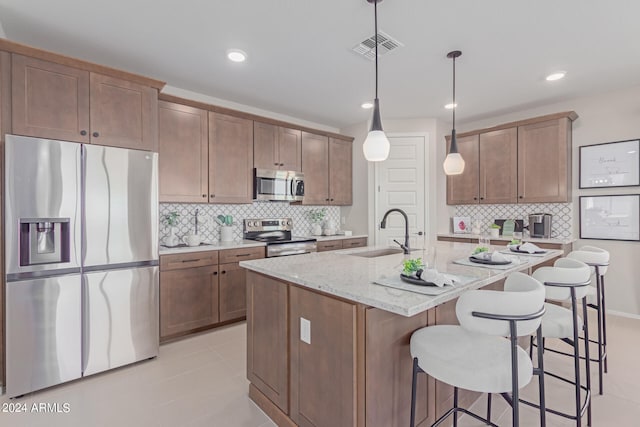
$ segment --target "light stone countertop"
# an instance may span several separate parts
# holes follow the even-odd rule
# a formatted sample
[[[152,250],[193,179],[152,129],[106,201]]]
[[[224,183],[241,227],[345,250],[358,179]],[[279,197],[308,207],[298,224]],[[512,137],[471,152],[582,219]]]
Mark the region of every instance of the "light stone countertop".
[[[477,245],[465,243],[445,242],[436,242],[436,267],[440,272],[469,277],[473,279],[463,285],[455,286],[449,291],[436,296],[429,296],[374,284],[373,281],[384,275],[400,274],[405,254],[395,254],[373,258],[367,258],[349,255],[387,247],[368,247],[284,257],[269,258],[239,262],[242,267],[304,287],[316,290],[352,301],[409,317],[427,310],[455,298],[468,289],[477,289],[506,277],[510,273],[516,271],[525,271],[530,267],[563,254],[561,250],[549,250],[544,257],[516,256],[522,263],[508,270],[497,270],[481,267],[470,267],[451,263],[455,260],[468,257]],[[416,250],[406,257],[428,259],[427,254],[421,250]],[[504,249],[500,246],[494,246],[495,250]]]
[[[315,236],[307,236],[310,238],[316,238],[317,242],[336,240],[340,240],[358,238],[366,238],[369,236],[365,234],[360,234],[362,235],[355,235],[347,236],[343,235]]]
[[[571,244],[576,242],[578,240],[575,238],[534,238],[525,236],[521,239],[526,242],[537,243],[564,244]],[[487,237],[484,235],[473,234],[467,233],[450,233],[437,233],[437,236],[446,237],[456,238],[473,239],[477,239],[480,237]],[[501,236],[495,237],[488,237],[492,240],[511,241],[513,237],[505,237]]]
[[[224,242],[202,242],[208,245],[204,245],[192,247],[173,247],[171,248],[160,245],[159,248],[159,256],[188,253],[207,251],[231,249],[235,249],[251,247],[263,247],[267,245],[263,242],[259,242],[250,240],[238,240],[240,241]]]

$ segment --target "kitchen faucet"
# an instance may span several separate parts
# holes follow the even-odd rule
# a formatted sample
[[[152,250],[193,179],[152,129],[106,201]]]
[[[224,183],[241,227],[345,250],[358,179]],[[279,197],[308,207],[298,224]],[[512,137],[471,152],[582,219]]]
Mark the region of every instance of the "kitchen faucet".
[[[395,208],[387,211],[384,215],[380,225],[381,230],[386,228],[386,220],[388,215],[393,212],[399,212],[404,217],[405,227],[405,240],[403,244],[394,239],[394,242],[398,244],[403,250],[404,254],[410,254],[409,236],[409,232],[408,219],[407,215],[404,211],[400,209]]]

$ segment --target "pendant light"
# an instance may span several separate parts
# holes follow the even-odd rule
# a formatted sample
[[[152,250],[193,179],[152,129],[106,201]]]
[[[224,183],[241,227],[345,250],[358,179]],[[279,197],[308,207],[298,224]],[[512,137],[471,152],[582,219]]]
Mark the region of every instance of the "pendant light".
[[[379,105],[378,92],[378,37],[377,14],[377,3],[383,0],[367,0],[367,2],[374,4],[375,45],[375,95],[372,121],[370,130],[363,144],[363,153],[367,161],[382,161],[386,160],[389,154],[390,144],[382,128]]]
[[[446,175],[458,175],[463,173],[465,165],[464,160],[458,151],[455,126],[455,113],[456,109],[455,92],[455,60],[463,53],[457,50],[448,53],[446,58],[451,58],[453,61],[453,100],[452,117],[453,115],[450,149],[448,154],[444,162],[443,167]]]

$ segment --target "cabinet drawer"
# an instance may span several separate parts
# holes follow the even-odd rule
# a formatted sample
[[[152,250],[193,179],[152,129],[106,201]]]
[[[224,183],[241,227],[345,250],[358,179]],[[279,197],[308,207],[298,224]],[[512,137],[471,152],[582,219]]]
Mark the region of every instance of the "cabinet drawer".
[[[243,248],[224,250],[220,251],[219,258],[220,264],[230,263],[248,260],[264,258],[265,254],[265,247],[250,247],[248,248]]]
[[[343,248],[345,249],[352,248],[363,247],[367,246],[367,239],[366,237],[364,238],[360,238],[346,239],[342,241]]]
[[[160,270],[164,271],[188,268],[212,265],[218,264],[218,251],[207,251],[205,252],[200,252],[170,255],[164,255],[160,257]]]
[[[442,236],[438,236],[437,239],[439,241],[444,241],[462,243],[477,243],[477,239],[465,238],[450,237]]]
[[[317,251],[320,252],[327,251],[338,250],[343,248],[343,244],[342,240],[332,240],[328,241],[318,241],[317,244]]]

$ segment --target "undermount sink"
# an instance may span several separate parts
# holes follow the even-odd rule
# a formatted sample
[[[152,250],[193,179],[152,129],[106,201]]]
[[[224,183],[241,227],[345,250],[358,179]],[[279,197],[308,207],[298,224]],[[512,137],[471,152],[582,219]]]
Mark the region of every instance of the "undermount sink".
[[[403,250],[399,248],[387,248],[383,249],[380,249],[363,252],[349,254],[349,255],[368,258],[372,258],[389,255],[398,254],[402,254]],[[414,251],[411,248],[410,251]]]

